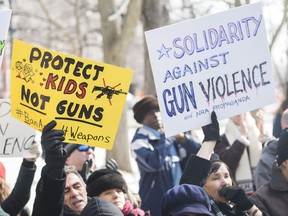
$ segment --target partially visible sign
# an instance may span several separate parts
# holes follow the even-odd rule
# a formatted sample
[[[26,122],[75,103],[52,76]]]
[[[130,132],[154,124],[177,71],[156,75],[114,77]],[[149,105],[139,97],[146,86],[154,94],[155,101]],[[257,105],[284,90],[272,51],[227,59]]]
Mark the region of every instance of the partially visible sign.
[[[0,68],[1,68],[3,56],[4,50],[6,44],[6,40],[9,28],[10,22],[12,11],[8,9],[4,9],[6,10],[0,10]]]
[[[210,117],[211,111],[215,110],[219,120],[261,107],[275,102],[274,79],[271,63],[268,43],[261,3],[256,3],[229,10],[224,12],[171,25],[145,32],[146,39],[162,118],[166,135],[170,136],[211,123]]]
[[[35,138],[36,131],[22,122],[12,117],[11,114],[10,99],[0,99],[0,157],[29,157],[33,156],[28,152]]]
[[[43,127],[52,120],[55,119],[57,123],[56,129],[62,129],[65,133],[65,142],[95,146],[111,149],[113,145],[127,95],[132,78],[133,72],[130,70],[99,62],[96,62],[78,57],[63,54],[35,46],[29,44],[18,40],[14,40],[11,67],[11,108],[12,116],[24,122],[37,130],[42,131]]]

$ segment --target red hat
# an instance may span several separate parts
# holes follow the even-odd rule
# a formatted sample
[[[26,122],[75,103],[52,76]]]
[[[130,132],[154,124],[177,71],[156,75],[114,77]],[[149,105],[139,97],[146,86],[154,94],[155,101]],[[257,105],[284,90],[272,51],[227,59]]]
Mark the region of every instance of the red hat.
[[[4,165],[1,161],[0,163],[0,177],[4,179],[5,181],[6,179],[6,170]]]

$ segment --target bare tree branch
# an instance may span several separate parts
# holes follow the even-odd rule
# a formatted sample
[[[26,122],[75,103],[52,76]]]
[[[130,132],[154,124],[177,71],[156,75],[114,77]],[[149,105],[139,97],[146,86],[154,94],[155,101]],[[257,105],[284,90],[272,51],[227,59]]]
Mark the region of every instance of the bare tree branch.
[[[286,1],[283,1],[284,6],[284,10],[282,19],[279,26],[277,28],[273,36],[272,37],[269,48],[270,48],[271,51],[273,47],[277,38],[278,37],[281,30],[284,25],[287,24],[287,20],[288,6],[288,0],[284,0]]]
[[[121,17],[121,15],[126,13],[127,11],[128,5],[129,7],[130,0],[125,0],[118,10],[114,13],[108,17],[108,21],[110,21],[110,22],[115,20],[120,17]]]

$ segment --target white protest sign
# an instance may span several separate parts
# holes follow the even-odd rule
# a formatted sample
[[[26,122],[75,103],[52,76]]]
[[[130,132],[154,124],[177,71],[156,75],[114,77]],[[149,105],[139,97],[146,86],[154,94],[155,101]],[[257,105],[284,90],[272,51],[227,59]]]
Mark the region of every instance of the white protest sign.
[[[2,64],[2,62],[4,49],[6,44],[6,40],[9,28],[11,16],[12,11],[8,9],[4,9],[6,10],[0,10],[0,44],[0,68]]]
[[[166,135],[171,136],[210,123],[210,113],[214,109],[219,120],[262,107],[275,102],[274,81],[264,20],[261,3],[256,3],[229,10],[224,12],[179,23],[163,27],[145,32],[147,45],[163,122]]]
[[[36,131],[22,122],[16,119],[11,116],[10,99],[0,99],[0,157],[29,157],[32,155],[28,152],[35,138]]]

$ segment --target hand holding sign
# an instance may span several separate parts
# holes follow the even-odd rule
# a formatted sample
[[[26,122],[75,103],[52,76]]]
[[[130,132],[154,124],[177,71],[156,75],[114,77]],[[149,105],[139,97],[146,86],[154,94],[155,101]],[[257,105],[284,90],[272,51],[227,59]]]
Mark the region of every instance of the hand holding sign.
[[[208,141],[218,141],[220,138],[220,132],[219,123],[217,119],[217,117],[215,111],[212,111],[211,116],[211,124],[206,125],[202,127],[203,132],[204,134],[204,138],[203,142]]]
[[[41,138],[42,147],[43,147],[45,153],[46,171],[48,174],[57,178],[62,178],[64,166],[65,166],[66,159],[66,155],[64,152],[62,143],[64,140],[64,132],[61,130],[56,130],[54,129],[57,124],[55,120],[52,120],[44,127]]]
[[[46,155],[48,154],[63,155],[63,151],[62,142],[65,140],[64,133],[62,130],[54,130],[54,128],[57,124],[55,120],[53,120],[50,122],[44,127],[41,138],[41,142]]]

